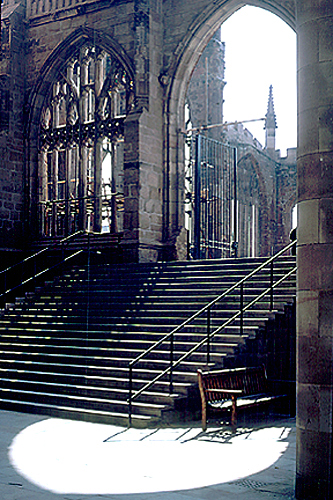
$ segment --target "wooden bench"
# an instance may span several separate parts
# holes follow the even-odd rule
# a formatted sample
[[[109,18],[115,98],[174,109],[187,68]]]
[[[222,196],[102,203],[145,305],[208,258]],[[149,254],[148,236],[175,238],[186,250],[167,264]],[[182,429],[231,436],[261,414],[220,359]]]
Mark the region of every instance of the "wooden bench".
[[[236,428],[237,422],[237,408],[242,408],[253,407],[267,404],[278,398],[287,396],[283,394],[276,395],[269,392],[269,385],[265,367],[262,365],[258,367],[249,367],[219,370],[203,372],[198,369],[198,380],[202,406],[202,428],[204,432],[207,427],[207,415],[208,411],[212,413],[231,410],[231,425]]]

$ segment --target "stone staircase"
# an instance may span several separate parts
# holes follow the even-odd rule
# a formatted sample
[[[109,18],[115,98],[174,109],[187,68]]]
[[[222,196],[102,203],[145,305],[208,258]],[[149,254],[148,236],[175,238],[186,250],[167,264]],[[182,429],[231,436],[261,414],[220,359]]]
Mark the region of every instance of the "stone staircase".
[[[0,320],[0,408],[117,424],[128,425],[129,362],[202,307],[262,263],[264,259],[228,259],[218,260],[146,264],[77,266],[20,299],[3,311]],[[172,410],[179,410],[196,383],[196,369],[207,366],[205,346],[176,368],[173,376],[174,392],[170,395],[168,378],[163,378],[133,402],[132,426],[149,426],[172,414]],[[242,336],[238,319],[212,339],[209,366],[224,366],[228,356],[232,356],[239,347],[255,337],[259,328],[278,311],[282,311],[285,304],[290,303],[295,295],[295,275],[274,291],[274,310],[270,312],[268,296],[245,315]],[[133,373],[133,391],[136,391],[169,365],[169,342],[166,342],[135,366]],[[175,361],[206,336],[206,317],[202,316],[176,334],[174,345]],[[235,290],[222,302],[214,307],[211,320],[213,329],[232,316],[239,307],[239,290]],[[245,304],[270,284],[269,269],[264,269],[244,288]],[[275,281],[295,264],[295,257],[285,256],[274,265]]]

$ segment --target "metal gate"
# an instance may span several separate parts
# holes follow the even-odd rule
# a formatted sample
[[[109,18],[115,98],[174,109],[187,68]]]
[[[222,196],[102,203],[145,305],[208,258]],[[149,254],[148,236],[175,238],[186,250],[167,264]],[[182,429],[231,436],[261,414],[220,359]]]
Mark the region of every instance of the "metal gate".
[[[186,190],[185,201],[186,225],[189,231],[190,251],[191,257],[195,259],[225,258],[237,255],[237,167],[236,149],[198,134],[187,138],[185,155],[186,159],[185,186]]]

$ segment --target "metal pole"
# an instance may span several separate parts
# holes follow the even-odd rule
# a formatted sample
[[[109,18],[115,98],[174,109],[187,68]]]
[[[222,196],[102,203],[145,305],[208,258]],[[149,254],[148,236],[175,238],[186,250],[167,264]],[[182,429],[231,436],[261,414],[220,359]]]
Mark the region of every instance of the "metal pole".
[[[187,228],[186,233],[186,237],[187,253],[187,260],[190,260],[190,243],[191,245],[190,238],[190,232]]]
[[[234,253],[234,257],[237,257],[238,236],[237,231],[238,227],[237,220],[237,166],[237,148],[234,148],[233,163],[234,163],[233,167],[234,185],[233,193],[234,197],[234,203],[233,210],[234,208],[233,221],[233,235]]]
[[[197,135],[195,138],[195,154],[194,177],[194,259],[200,259],[200,233],[201,211],[201,136]]]
[[[66,243],[62,242],[61,247],[61,270],[62,274],[64,273],[65,263],[65,255],[64,244]]]
[[[86,336],[88,337],[89,324],[90,306],[90,275],[91,255],[91,247],[90,234],[88,231],[87,235],[88,243],[87,268],[87,299],[86,320]]]
[[[205,61],[205,125],[208,126],[209,114],[209,95],[208,88],[209,84],[208,79],[208,59],[206,56]]]
[[[270,265],[270,311],[274,310],[273,309],[273,293],[274,287],[273,289],[274,275],[274,265],[273,260]]]
[[[244,317],[244,283],[241,283],[240,288],[240,333],[241,337],[243,335]]]
[[[174,351],[174,334],[172,334],[170,340],[170,372],[169,389],[169,393],[172,394],[173,394],[173,369]]]
[[[129,368],[129,389],[128,408],[128,426],[131,427],[132,423],[132,389],[133,391],[132,384],[132,366],[130,363]]]
[[[34,260],[34,269],[33,284],[34,288],[36,286],[36,282],[37,268],[37,262],[35,257]]]
[[[210,342],[211,324],[211,308],[208,308],[207,311],[207,365],[209,364],[210,360]]]

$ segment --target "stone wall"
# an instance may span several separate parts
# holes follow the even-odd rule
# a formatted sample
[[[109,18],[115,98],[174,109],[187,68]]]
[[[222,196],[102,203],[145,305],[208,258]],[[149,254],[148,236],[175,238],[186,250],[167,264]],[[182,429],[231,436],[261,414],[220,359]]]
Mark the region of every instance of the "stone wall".
[[[104,44],[117,55],[134,79],[137,94],[136,107],[126,124],[128,140],[125,144],[125,185],[129,192],[125,237],[135,259],[148,260],[158,258],[166,247],[170,256],[183,227],[181,175],[184,163],[183,148],[184,106],[188,84],[194,68],[209,40],[223,21],[244,4],[244,0],[163,0],[103,0],[54,3],[54,1],[36,0],[28,2],[28,14],[25,19],[25,1],[4,0],[3,9],[0,78],[1,102],[0,149],[0,236],[2,248],[20,249],[25,244],[21,226],[25,218],[34,228],[33,205],[36,196],[38,126],[43,100],[58,69],[80,40],[90,38]],[[298,269],[297,336],[298,400],[297,417],[297,499],[317,498],[327,500],[332,497],[332,378],[332,359],[333,233],[332,229],[333,197],[332,121],[333,57],[333,5],[331,0],[256,0],[250,3],[270,10],[297,30],[298,42],[298,206],[299,218],[297,252]],[[283,206],[278,220],[283,222]],[[292,168],[279,161],[283,168]]]
[[[24,119],[25,64],[25,37],[24,8],[20,5],[6,5],[2,6],[0,80],[0,222],[0,250],[18,250],[23,248],[25,244],[25,239],[23,230],[25,194],[24,161],[25,154],[24,135],[25,124]]]
[[[36,227],[34,203],[37,190],[36,180],[38,123],[44,97],[61,62],[68,58],[73,47],[83,39],[89,39],[93,42],[107,46],[122,62],[134,78],[135,96],[134,108],[125,123],[124,164],[124,232],[123,243],[128,260],[156,260],[163,255],[162,243],[164,226],[162,207],[165,193],[163,189],[163,89],[159,82],[160,70],[162,62],[162,12],[160,0],[150,2],[143,0],[124,1],[116,0],[108,3],[102,2],[66,3],[65,8],[57,9],[55,4],[48,4],[48,10],[43,11],[34,1],[27,10],[30,17],[28,33],[29,37],[28,67],[33,69],[27,74],[27,93],[29,104],[29,139],[32,146],[30,153],[30,192],[32,225]]]
[[[62,2],[42,0],[27,0],[25,15],[25,2],[15,4],[15,0],[6,0],[3,9],[13,11],[12,18],[26,15],[27,23],[21,25],[18,37],[12,40],[12,50],[18,50],[21,58],[11,59],[10,80],[17,103],[14,107],[16,115],[6,111],[8,93],[5,66],[9,64],[8,56],[3,58],[0,86],[3,99],[0,127],[10,126],[9,121],[18,125],[18,131],[10,138],[11,157],[6,163],[11,162],[16,176],[25,174],[24,184],[26,191],[24,210],[28,236],[36,237],[38,141],[40,115],[43,103],[52,82],[61,65],[83,39],[90,39],[111,49],[133,76],[136,96],[135,107],[125,124],[124,165],[125,207],[123,243],[128,250],[129,259],[152,260],[163,258],[177,258],[177,237],[181,234],[184,223],[183,204],[183,137],[178,132],[183,129],[185,93],[179,94],[177,88],[187,87],[190,74],[206,44],[223,19],[240,6],[237,0],[221,1],[212,3],[205,0],[196,0],[190,3],[158,0],[83,0],[66,0]],[[14,227],[14,221],[7,219],[19,215],[11,210],[13,200],[18,198],[13,191],[8,201],[3,196],[3,227]],[[291,13],[290,2],[285,1],[280,9],[286,19]],[[19,145],[22,129],[26,132],[25,163],[23,163],[23,144]],[[26,112],[25,123],[21,125],[23,108]],[[23,202],[21,193],[21,223]],[[6,139],[7,155],[10,148]],[[12,231],[11,241],[16,240]],[[3,52],[7,48],[3,42]]]

